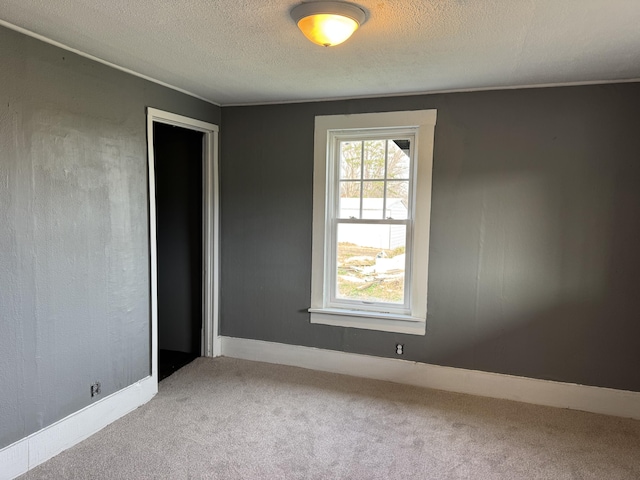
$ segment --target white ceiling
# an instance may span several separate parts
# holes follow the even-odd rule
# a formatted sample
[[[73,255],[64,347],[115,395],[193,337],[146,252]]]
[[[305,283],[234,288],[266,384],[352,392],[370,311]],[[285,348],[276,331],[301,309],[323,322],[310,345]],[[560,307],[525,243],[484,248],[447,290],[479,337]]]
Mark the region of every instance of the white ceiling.
[[[173,86],[222,105],[276,102],[505,87],[612,81],[640,78],[640,0],[361,0],[356,2],[368,11],[368,21],[344,44],[331,48],[320,47],[303,38],[288,13],[299,0],[0,0],[0,19],[90,55]]]

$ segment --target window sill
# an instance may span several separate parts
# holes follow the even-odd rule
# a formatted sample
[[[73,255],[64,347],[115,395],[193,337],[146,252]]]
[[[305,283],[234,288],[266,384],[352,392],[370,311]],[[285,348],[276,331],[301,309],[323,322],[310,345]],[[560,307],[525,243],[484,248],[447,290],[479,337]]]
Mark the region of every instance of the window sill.
[[[353,310],[336,309],[328,308],[310,308],[310,323],[363,329],[415,335],[425,335],[426,331],[426,320],[406,315],[387,314]]]

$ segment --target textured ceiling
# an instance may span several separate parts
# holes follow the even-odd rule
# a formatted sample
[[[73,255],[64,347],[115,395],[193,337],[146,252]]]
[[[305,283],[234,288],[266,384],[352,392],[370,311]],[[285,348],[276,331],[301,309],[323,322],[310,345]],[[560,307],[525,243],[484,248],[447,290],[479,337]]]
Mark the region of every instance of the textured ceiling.
[[[0,0],[0,19],[93,56],[192,93],[222,105],[369,96],[451,90],[640,79],[640,0],[362,0],[358,2],[368,13],[368,20],[348,42],[333,48],[318,47],[304,38],[288,14],[298,0]]]

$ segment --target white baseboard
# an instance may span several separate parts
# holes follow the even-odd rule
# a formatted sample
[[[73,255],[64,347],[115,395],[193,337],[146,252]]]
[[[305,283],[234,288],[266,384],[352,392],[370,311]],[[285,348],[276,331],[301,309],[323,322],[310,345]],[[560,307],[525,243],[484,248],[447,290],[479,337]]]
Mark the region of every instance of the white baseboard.
[[[226,337],[220,337],[222,356],[300,367],[461,393],[519,401],[548,406],[572,409],[629,418],[640,419],[640,392],[636,392],[550,381],[419,363],[415,362],[261,341]],[[152,377],[148,377],[0,450],[0,480],[13,479],[85,439],[150,400],[157,392],[157,380]]]
[[[148,402],[157,392],[157,380],[153,377],[148,377],[88,406],[43,429],[0,450],[0,480],[7,480],[15,478],[63,451],[73,446],[140,406]]]
[[[635,392],[551,381],[420,363],[396,359],[371,356],[261,341],[228,337],[221,337],[223,356],[286,365],[387,381],[441,390],[523,402],[554,407],[565,408],[628,418],[640,419],[640,392]]]

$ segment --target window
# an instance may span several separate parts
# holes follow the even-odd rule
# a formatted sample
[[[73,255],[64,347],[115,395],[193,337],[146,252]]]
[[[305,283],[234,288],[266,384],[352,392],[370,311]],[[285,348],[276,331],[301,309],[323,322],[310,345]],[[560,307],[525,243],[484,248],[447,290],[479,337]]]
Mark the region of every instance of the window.
[[[316,117],[314,163],[314,199],[311,319],[313,323],[422,335],[426,329],[428,254],[433,144],[436,110],[416,111]]]

